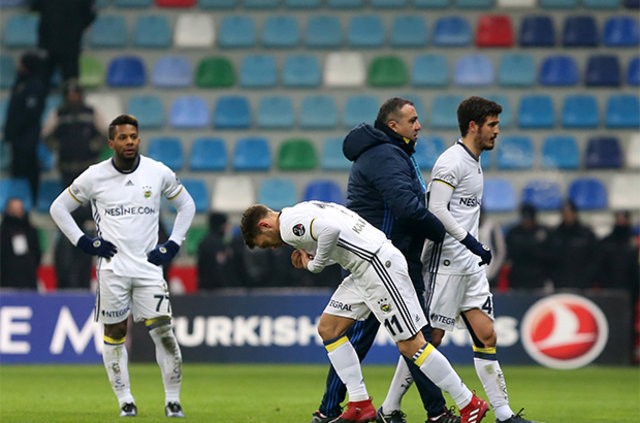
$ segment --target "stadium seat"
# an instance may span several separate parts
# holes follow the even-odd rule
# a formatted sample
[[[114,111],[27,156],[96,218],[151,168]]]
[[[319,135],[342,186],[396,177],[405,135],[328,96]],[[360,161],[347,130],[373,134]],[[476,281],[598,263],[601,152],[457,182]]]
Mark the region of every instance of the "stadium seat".
[[[538,80],[541,86],[573,86],[578,84],[579,78],[578,66],[575,60],[571,55],[563,54],[559,54],[557,55],[551,55],[543,58],[540,68],[539,76]]]
[[[626,80],[627,84],[634,86],[640,86],[640,56],[636,56],[631,58],[627,67]]]
[[[2,178],[0,181],[0,213],[4,213],[4,212],[8,199],[16,197],[21,199],[24,205],[25,211],[30,211],[33,205],[31,191],[29,183],[26,178]]]
[[[147,8],[152,6],[152,0],[114,0],[114,6],[120,8]]]
[[[35,14],[6,14],[9,15],[6,19],[3,34],[4,45],[8,48],[27,49],[37,46],[38,36],[39,15]]]
[[[220,10],[229,9],[233,9],[238,5],[238,0],[198,0],[198,6],[202,9],[222,9]]]
[[[6,98],[0,98],[0,129],[4,129],[4,124],[6,117],[8,105],[9,97],[4,97]],[[1,157],[0,155],[0,160],[1,160],[7,157],[3,155]],[[1,145],[5,145],[5,143],[0,143]]]
[[[88,92],[85,97],[86,103],[95,108],[101,110],[103,116],[105,120],[105,127],[107,127],[110,122],[114,117],[124,113],[124,109],[121,100],[121,96],[113,93]]]
[[[293,103],[290,97],[283,95],[269,95],[260,98],[258,104],[256,116],[257,127],[263,129],[291,129],[295,124],[295,115]]]
[[[492,61],[485,54],[474,54],[476,53],[462,56],[456,62],[454,73],[454,81],[456,85],[466,87],[475,87],[492,85],[494,81],[494,73]]]
[[[519,43],[521,47],[553,47],[556,43],[556,35],[554,23],[550,15],[525,15],[522,19],[519,34]]]
[[[231,15],[233,16],[224,16],[221,22],[218,37],[218,46],[222,48],[249,48],[256,45],[256,37],[257,39],[255,24],[252,18],[249,16]]]
[[[397,15],[393,19],[390,36],[391,45],[394,47],[407,48],[419,48],[427,45],[428,35],[425,19],[421,16],[417,15]]]
[[[500,10],[505,9],[532,9],[537,6],[537,0],[496,0],[496,8]]]
[[[497,144],[496,158],[495,162],[498,169],[503,170],[526,170],[532,168],[535,155],[532,139],[528,136],[522,135],[508,135],[501,138]]]
[[[546,9],[570,9],[577,8],[578,4],[578,0],[539,0],[539,6]]]
[[[196,213],[200,214],[207,213],[209,208],[209,194],[207,184],[204,179],[194,178],[185,178],[181,180],[182,184],[187,191],[191,196],[195,204],[195,209]]]
[[[0,89],[6,89],[10,88],[13,84],[16,76],[16,64],[14,60],[11,56],[4,54],[0,54]]]
[[[562,126],[565,128],[597,128],[599,125],[599,112],[597,100],[595,96],[588,94],[574,94],[565,96],[562,109]]]
[[[381,55],[373,58],[368,69],[368,85],[372,87],[399,87],[407,84],[408,80],[408,71],[406,65],[401,57],[389,55]]]
[[[345,101],[344,114],[344,126],[346,129],[350,129],[364,122],[368,124],[373,125],[377,116],[380,105],[379,100],[376,96],[363,94],[349,95]]]
[[[174,46],[178,48],[212,48],[215,44],[215,32],[213,19],[210,14],[196,13],[183,13],[178,15],[175,23],[174,32]]]
[[[429,135],[424,137],[420,136],[416,144],[415,149],[414,157],[420,168],[425,171],[431,171],[431,170],[437,159],[446,149],[444,140],[440,136],[434,135]]]
[[[316,200],[341,204],[345,205],[345,198],[341,187],[336,181],[328,179],[315,179],[317,180],[312,180],[305,186],[303,194],[303,201]]]
[[[133,46],[145,49],[165,49],[171,47],[173,36],[168,17],[163,15],[141,15],[136,18],[133,37]]]
[[[370,48],[381,48],[385,42],[385,30],[383,21],[379,15],[365,14],[354,14],[349,21],[347,31],[347,40],[350,47],[355,49]]]
[[[97,57],[81,55],[79,61],[79,82],[81,86],[87,89],[95,88],[99,88],[103,86],[106,78],[103,64]],[[2,73],[0,70],[0,76]]]
[[[127,45],[128,39],[128,34],[127,25],[124,16],[118,15],[99,14],[91,25],[89,31],[89,38],[90,46],[96,48],[123,48]]]
[[[499,64],[497,81],[499,85],[506,87],[530,87],[534,85],[536,81],[535,65],[533,56],[526,53],[506,53],[501,56]]]
[[[54,155],[50,149],[43,143],[39,143],[37,149],[38,164],[41,171],[46,172],[51,171],[54,167],[56,159]]]
[[[244,88],[270,88],[276,86],[278,78],[276,60],[274,56],[266,54],[248,54],[242,57],[239,73],[239,85]]]
[[[483,194],[482,205],[485,212],[490,213],[502,213],[515,211],[517,202],[516,197],[512,183],[509,179],[497,177],[485,178]]]
[[[623,0],[623,4],[625,8],[630,9],[640,9],[640,0]]]
[[[626,174],[617,173],[612,175],[609,184],[609,207],[614,210],[640,210],[640,197],[637,193],[637,187],[640,186],[640,176],[638,173]]]
[[[464,17],[458,16],[443,16],[436,20],[432,36],[433,45],[440,47],[463,47],[470,46],[472,41],[472,32],[469,23]]]
[[[142,129],[156,129],[161,128],[164,124],[164,104],[159,96],[151,94],[137,94],[129,96],[127,104],[127,113],[136,117],[139,123],[139,127]]]
[[[559,184],[554,181],[546,179],[535,179],[527,182],[522,190],[520,203],[532,205],[541,211],[555,211],[560,209],[563,198]]]
[[[249,101],[247,97],[239,95],[224,95],[217,98],[213,118],[213,124],[216,129],[248,129],[251,125],[251,111]]]
[[[323,141],[320,159],[320,166],[322,170],[331,171],[345,171],[351,169],[351,163],[344,155],[342,149],[343,141],[343,137],[328,137]]]
[[[509,15],[483,15],[479,16],[477,23],[475,42],[476,46],[481,47],[509,47],[513,46],[513,39],[514,37],[511,19]]]
[[[332,48],[338,48],[342,46],[343,40],[343,34],[341,24],[337,16],[331,15],[310,15],[307,22],[305,37],[305,43],[307,47],[316,48],[323,48],[327,49]]]
[[[232,161],[232,166],[235,171],[269,171],[272,166],[272,155],[269,140],[263,137],[257,136],[240,137],[237,141],[234,149]]]
[[[320,64],[317,56],[310,54],[294,54],[286,57],[284,63],[282,74],[282,83],[284,87],[297,88],[311,88],[318,87],[321,83],[322,78]]]
[[[546,169],[573,170],[578,169],[580,165],[580,152],[575,137],[570,135],[551,135],[544,138],[542,143],[541,162],[541,166]]]
[[[235,175],[231,176],[221,176],[215,179],[212,191],[211,210],[223,213],[241,213],[247,208],[251,206],[255,203],[255,194],[253,184],[250,177],[241,175]]]
[[[592,9],[610,9],[614,10],[619,8],[621,1],[619,0],[582,0],[582,3],[585,8]]]
[[[433,97],[429,122],[430,126],[435,129],[458,129],[457,112],[458,106],[464,97],[460,95],[446,94],[438,94]]]
[[[621,16],[612,16],[606,19],[603,30],[603,44],[607,47],[636,47],[640,45],[640,29],[637,17],[619,15]]]
[[[587,60],[585,76],[585,85],[595,87],[616,87],[621,85],[621,69],[619,60],[617,55],[609,54],[595,54],[588,56]]]
[[[196,4],[196,0],[155,0],[156,7],[173,8],[188,8],[192,7]]]
[[[106,82],[109,87],[140,87],[145,85],[146,79],[146,73],[143,62],[140,57],[132,56],[118,56],[113,58],[109,64],[107,71]]]
[[[562,45],[565,47],[596,47],[599,42],[599,31],[594,16],[590,15],[569,15],[565,17],[563,25],[563,30]]]
[[[192,143],[189,159],[189,168],[191,171],[198,172],[223,171],[227,169],[228,157],[226,143],[224,139],[217,137],[205,137],[195,138]]]
[[[608,195],[606,187],[603,182],[599,179],[591,177],[578,177],[569,183],[568,190],[568,198],[574,202],[578,210],[599,210],[606,209],[608,205]]]
[[[209,230],[207,226],[193,223],[188,230],[183,244],[184,246],[183,248],[188,256],[197,256],[200,243],[201,243],[206,236]]]
[[[364,0],[326,0],[326,4],[329,8],[338,9],[358,9],[362,8],[364,4]]]
[[[414,58],[411,70],[411,85],[415,87],[444,87],[448,85],[449,81],[449,72],[446,55],[442,54],[417,54]]]
[[[325,60],[325,65],[323,74],[324,80],[324,85],[328,87],[358,87],[363,85],[365,81],[366,75],[364,59],[360,52],[340,52],[332,51],[327,54]]]
[[[419,9],[443,9],[449,7],[450,3],[450,0],[413,0],[414,6]]]
[[[193,72],[191,62],[183,56],[168,55],[159,57],[154,65],[152,73],[152,85],[161,88],[179,88],[190,87],[192,84],[192,74]]]
[[[195,95],[185,95],[177,98],[172,102],[169,113],[169,124],[172,128],[187,129],[207,128],[210,124],[210,109],[203,97]]]
[[[303,138],[292,138],[282,141],[278,149],[278,156],[277,160],[278,168],[283,171],[298,171],[313,170],[317,168],[318,161],[315,149],[311,141]]]
[[[322,0],[284,0],[284,5],[286,8],[297,9],[315,9],[320,8],[322,4]]]
[[[273,210],[282,210],[282,208],[294,205],[298,202],[295,183],[292,179],[283,177],[270,177],[262,180],[258,189],[257,202],[265,205]]]
[[[461,9],[483,9],[485,10],[493,8],[494,4],[494,0],[454,0],[454,7]]]
[[[338,121],[338,112],[334,97],[330,95],[313,94],[311,95],[303,96],[300,107],[299,124],[302,129],[333,129],[337,127]]]
[[[595,136],[588,138],[585,155],[585,169],[617,169],[624,166],[624,158],[620,143],[617,137],[613,136]]]
[[[370,4],[373,8],[384,9],[389,9],[393,8],[393,9],[405,7],[409,0],[370,0]]]
[[[640,133],[634,133],[629,136],[629,139],[627,145],[625,157],[626,157],[626,167],[630,169],[640,169]]]
[[[225,88],[235,86],[236,78],[235,70],[232,63],[227,57],[219,56],[209,56],[201,59],[196,70],[195,83],[197,87],[204,88]]]
[[[41,181],[38,190],[36,201],[36,205],[35,209],[39,212],[45,214],[49,214],[49,209],[52,203],[57,197],[65,188],[59,179],[46,179]]]
[[[555,124],[555,111],[552,98],[548,95],[543,95],[530,94],[521,96],[519,105],[518,116],[518,123],[520,128],[533,129],[552,128]]]
[[[622,128],[636,129],[640,128],[640,100],[638,95],[628,94],[613,94],[608,97],[605,112],[605,126],[609,128],[623,129]]]
[[[184,158],[181,140],[177,137],[169,136],[159,136],[151,139],[148,143],[147,156],[163,163],[174,171],[181,171],[184,165]]]
[[[26,5],[27,1],[28,0],[0,0],[0,8],[11,8],[22,7]]]
[[[266,17],[263,23],[262,40],[263,46],[269,48],[294,48],[299,43],[300,37],[297,20],[294,16],[278,15],[271,15]]]
[[[243,3],[244,7],[248,9],[273,9],[278,7],[279,0],[244,0]]]

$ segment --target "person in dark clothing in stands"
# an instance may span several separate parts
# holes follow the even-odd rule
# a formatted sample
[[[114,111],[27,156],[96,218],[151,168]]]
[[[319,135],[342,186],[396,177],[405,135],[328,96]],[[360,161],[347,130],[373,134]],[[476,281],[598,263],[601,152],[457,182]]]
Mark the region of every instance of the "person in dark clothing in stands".
[[[231,250],[225,240],[225,235],[227,224],[227,217],[224,213],[212,212],[209,215],[209,230],[198,246],[197,264],[198,272],[198,290],[209,290],[235,285],[230,270]]]
[[[37,229],[30,223],[28,213],[25,211],[23,201],[17,198],[10,198],[7,202],[0,229],[0,288],[15,288],[37,290],[37,272],[41,259],[41,253]]]

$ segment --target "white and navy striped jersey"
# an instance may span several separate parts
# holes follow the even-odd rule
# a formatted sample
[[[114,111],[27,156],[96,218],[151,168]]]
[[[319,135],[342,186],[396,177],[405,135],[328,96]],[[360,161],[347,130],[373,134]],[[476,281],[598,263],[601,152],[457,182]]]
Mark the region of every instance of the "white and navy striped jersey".
[[[311,254],[314,258],[309,265],[309,271],[318,272],[328,265],[337,263],[357,276],[361,276],[375,254],[387,240],[385,234],[370,224],[354,212],[339,204],[316,201],[309,201],[300,203],[292,207],[283,208],[280,215],[279,223],[281,236],[284,242],[296,248]]]
[[[148,157],[140,156],[139,164],[131,173],[124,173],[115,168],[111,159],[92,165],[79,176],[67,190],[80,204],[90,202],[97,228],[98,235],[116,245],[118,252],[111,260],[101,260],[100,269],[111,269],[116,275],[140,278],[162,278],[162,267],[149,263],[145,254],[157,246],[158,238],[161,197],[173,198],[179,194],[183,188],[175,173],[165,165]]]
[[[429,191],[434,184],[447,184],[453,191],[448,207],[450,214],[459,225],[477,239],[480,213],[483,191],[483,174],[480,159],[471,153],[460,141],[441,153],[432,169]],[[468,250],[464,245],[449,234],[446,234],[442,244],[434,244],[431,240],[426,240],[422,256],[425,271],[447,274],[470,274],[475,273],[483,269],[478,266],[479,258]]]

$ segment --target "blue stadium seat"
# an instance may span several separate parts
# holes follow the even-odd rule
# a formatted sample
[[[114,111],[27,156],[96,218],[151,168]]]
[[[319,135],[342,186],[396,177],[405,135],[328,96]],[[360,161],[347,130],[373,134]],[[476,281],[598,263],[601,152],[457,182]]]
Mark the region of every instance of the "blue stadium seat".
[[[21,7],[26,5],[27,1],[28,0],[0,0],[0,8],[8,8]]]
[[[345,198],[342,189],[338,183],[332,180],[326,179],[318,179],[316,180],[311,180],[306,186],[303,193],[303,201],[316,200],[341,204],[345,205]]]
[[[335,129],[338,123],[338,112],[334,97],[330,95],[311,94],[302,98],[300,109],[299,122],[300,127],[304,129]]]
[[[532,94],[527,95],[523,95],[520,99],[518,114],[518,123],[520,128],[533,129],[552,128],[555,124],[555,111],[552,98],[548,95],[540,94],[541,95]]]
[[[344,127],[350,129],[364,122],[372,125],[377,116],[380,105],[379,100],[376,96],[361,94],[349,95],[345,101],[344,114]]]
[[[340,9],[358,9],[364,7],[364,0],[326,0],[326,4],[329,8]]]
[[[542,211],[552,211],[559,210],[561,206],[563,198],[559,184],[557,182],[545,179],[535,179],[527,182],[522,190],[521,197],[521,204],[530,204]]]
[[[163,15],[141,15],[136,19],[133,37],[133,46],[146,49],[165,49],[171,47],[172,39],[173,36],[168,17]]]
[[[209,192],[208,188],[207,183],[204,179],[194,178],[185,178],[181,180],[182,184],[187,191],[191,196],[195,204],[195,210],[197,214],[201,214],[209,212]]]
[[[89,38],[90,46],[96,48],[124,48],[127,44],[128,38],[128,34],[126,22],[123,15],[117,15],[99,14],[90,27],[89,32]]]
[[[566,54],[560,54],[556,55],[551,55],[544,58],[541,65],[539,75],[539,84],[546,86],[573,86],[578,84],[579,78],[578,66],[575,59],[571,56]]]
[[[164,124],[165,120],[164,109],[164,105],[159,96],[151,94],[134,94],[129,97],[127,104],[127,113],[135,116],[139,123],[140,129],[154,129],[161,128]]]
[[[253,19],[249,16],[232,15],[234,16],[223,16],[218,33],[218,46],[222,48],[248,48],[256,45],[256,28]]]
[[[153,0],[114,0],[114,5],[119,8],[147,8],[152,6]]]
[[[577,7],[578,0],[539,0],[538,3],[540,7],[548,9],[572,9]]]
[[[320,64],[317,56],[310,54],[295,54],[286,57],[282,73],[282,86],[296,88],[301,87],[308,88],[317,87],[321,84],[322,78]]]
[[[50,149],[43,143],[39,143],[37,149],[38,164],[42,172],[47,172],[53,170],[56,159],[54,155]]]
[[[67,187],[63,187],[61,181],[58,179],[46,179],[41,181],[38,190],[36,201],[36,205],[35,209],[39,212],[49,214],[49,209],[52,203],[62,191]]]
[[[580,152],[575,137],[571,135],[551,135],[544,138],[542,143],[541,162],[542,168],[548,169],[571,170],[579,169],[580,163]]]
[[[213,124],[216,129],[248,129],[251,125],[251,111],[249,101],[247,97],[240,95],[224,95],[217,98],[213,118]]]
[[[343,137],[328,137],[323,141],[320,159],[320,166],[322,170],[335,171],[342,171],[349,170],[351,166],[351,162],[344,156],[342,149],[343,141]]]
[[[620,6],[621,0],[582,0],[582,3],[585,8],[592,9],[618,9]]]
[[[506,128],[512,125],[513,115],[510,101],[508,95],[504,94],[499,94],[489,93],[484,95],[484,97],[501,105],[502,111],[499,116],[500,124],[500,128]]]
[[[7,48],[31,48],[37,46],[38,36],[39,15],[33,14],[10,14],[5,24],[3,36],[4,44]]]
[[[238,5],[238,0],[198,0],[198,6],[202,9],[233,9]]]
[[[23,202],[25,211],[30,211],[33,205],[31,191],[29,183],[26,178],[4,178],[0,180],[0,213],[4,213],[7,201],[11,198],[20,198]]]
[[[4,129],[4,125],[6,117],[9,97],[3,97],[5,98],[0,98],[0,129]]]
[[[454,0],[454,6],[459,9],[483,9],[485,10],[492,9],[494,5],[494,0]]]
[[[497,144],[497,149],[495,161],[498,169],[505,170],[526,170],[532,168],[535,155],[532,139],[528,136],[520,135],[509,135],[501,138]]]
[[[316,9],[322,6],[322,0],[284,0],[284,4],[286,8],[297,9]]]
[[[484,212],[491,213],[512,212],[516,210],[516,205],[517,203],[513,185],[509,179],[497,177],[485,178],[482,202]]]
[[[416,87],[443,87],[448,85],[449,81],[449,72],[446,55],[442,54],[418,54],[414,58],[411,70],[411,84]]]
[[[294,48],[299,42],[300,37],[297,20],[294,16],[278,15],[272,15],[266,17],[263,24],[262,41],[264,47],[271,48]]]
[[[445,94],[438,94],[433,97],[429,122],[431,127],[437,129],[458,129],[457,112],[458,105],[465,98],[461,95]]]
[[[562,110],[562,126],[566,128],[597,128],[599,125],[599,112],[597,100],[594,95],[586,94],[574,94],[568,95],[564,98]]]
[[[492,62],[485,54],[474,54],[476,53],[461,56],[456,63],[454,73],[454,81],[456,85],[473,87],[493,85],[494,80],[494,71]]]
[[[243,0],[243,4],[245,8],[250,9],[273,9],[278,7],[279,0]]]
[[[169,125],[174,128],[183,128],[187,129],[206,128],[210,126],[210,109],[206,101],[202,97],[194,95],[188,95],[176,98],[171,105],[169,113]]]
[[[2,54],[0,57],[0,89],[7,89],[12,86],[16,76],[16,63],[12,57],[8,55]]]
[[[565,47],[596,47],[599,42],[599,31],[595,19],[593,15],[569,15],[564,18],[562,44]]]
[[[640,28],[638,22],[637,16],[611,16],[605,20],[603,32],[603,44],[608,47],[636,47],[640,45]]]
[[[638,95],[628,94],[612,94],[607,100],[605,115],[605,126],[608,128],[614,128],[621,129],[623,128],[636,129],[640,128],[640,100]]]
[[[450,4],[450,0],[413,0],[414,6],[421,9],[440,9],[447,8]]]
[[[427,136],[419,136],[417,144],[416,142],[414,157],[420,169],[430,171],[438,158],[444,151],[446,149],[444,140],[440,136],[434,135],[429,135]]]
[[[241,138],[237,140],[233,154],[232,163],[233,169],[237,171],[268,171],[272,165],[272,155],[269,140],[263,137],[255,136]]]
[[[239,86],[246,88],[267,88],[274,87],[277,83],[277,71],[276,60],[274,56],[265,54],[248,54],[243,57],[241,63],[239,71]]]
[[[640,56],[636,56],[630,59],[627,69],[626,78],[627,84],[634,86],[640,86]]]
[[[618,138],[614,136],[595,136],[588,139],[585,155],[585,168],[590,169],[618,169],[624,166],[624,155]]]
[[[140,57],[126,55],[114,57],[109,64],[107,71],[106,80],[108,86],[113,87],[140,87],[145,85],[146,81],[146,73],[143,61]]]
[[[273,210],[282,210],[282,208],[294,205],[298,202],[295,183],[291,178],[281,177],[271,177],[269,178],[263,179],[258,189],[257,202],[265,205]]]
[[[611,54],[593,54],[588,57],[587,60],[585,76],[585,85],[589,86],[606,87],[618,87],[621,83],[621,69],[619,60],[617,55]]]
[[[390,33],[391,44],[393,47],[410,48],[417,48],[426,46],[428,39],[427,27],[424,17],[417,15],[399,15],[394,17],[391,28],[391,35]]]
[[[603,182],[599,179],[591,177],[579,177],[570,182],[568,189],[568,198],[574,202],[578,210],[599,210],[606,209],[608,205],[608,195],[606,187]]]
[[[370,0],[370,5],[375,8],[389,9],[391,8],[395,9],[405,7],[408,1],[409,0]]]
[[[338,48],[342,46],[343,40],[343,33],[340,21],[337,16],[331,15],[312,15],[308,18],[305,36],[305,43],[307,47],[316,48]]]
[[[355,14],[350,19],[347,31],[347,39],[350,47],[355,48],[379,48],[385,43],[385,33],[384,24],[380,16],[368,14],[363,15],[359,14]]]
[[[519,42],[521,47],[553,47],[556,43],[556,33],[554,23],[550,15],[525,15],[522,19],[519,34]]]
[[[282,95],[270,95],[259,98],[256,121],[258,128],[270,129],[292,129],[295,123],[295,116],[293,103],[290,97]]]
[[[530,87],[536,84],[536,68],[533,56],[526,53],[506,53],[501,56],[499,65],[497,81],[499,85],[506,87]]]
[[[625,8],[630,9],[640,9],[640,0],[623,0],[623,4]]]
[[[439,18],[436,20],[432,36],[433,45],[441,47],[463,47],[471,45],[473,39],[473,35],[469,23],[464,17],[458,16],[445,16]]]
[[[228,162],[228,154],[225,140],[218,137],[197,137],[192,143],[189,159],[189,169],[192,171],[222,171],[226,170]]]
[[[152,73],[152,83],[154,87],[169,88],[176,88],[191,87],[193,79],[193,70],[191,62],[186,58],[182,56],[170,55],[159,57],[154,65]]]
[[[177,137],[169,136],[164,137],[160,136],[151,139],[148,144],[147,156],[163,163],[173,170],[178,171],[182,170],[184,163],[184,158],[181,140]]]

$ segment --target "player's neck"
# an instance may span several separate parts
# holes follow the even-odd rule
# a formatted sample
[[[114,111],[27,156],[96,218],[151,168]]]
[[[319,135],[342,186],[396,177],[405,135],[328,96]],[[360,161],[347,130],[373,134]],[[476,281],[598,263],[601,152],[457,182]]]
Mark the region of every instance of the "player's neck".
[[[113,163],[117,170],[124,173],[129,173],[136,169],[140,160],[140,155],[135,155],[137,156],[131,159],[126,159],[121,157],[115,156],[113,158]]]
[[[471,153],[477,157],[479,157],[482,151],[480,147],[475,141],[475,137],[467,135],[459,140]]]

